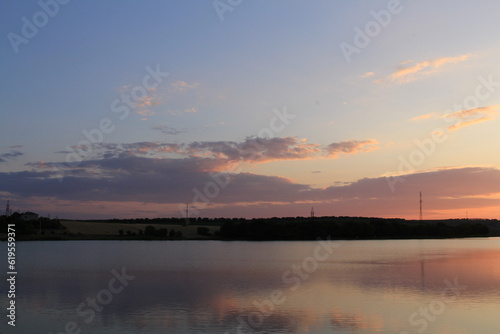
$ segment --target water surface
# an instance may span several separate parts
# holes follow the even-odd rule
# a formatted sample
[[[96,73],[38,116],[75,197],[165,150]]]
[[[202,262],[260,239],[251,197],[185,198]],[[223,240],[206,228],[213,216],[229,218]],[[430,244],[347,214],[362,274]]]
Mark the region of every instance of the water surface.
[[[7,325],[4,319],[0,324],[1,333],[62,333],[80,330],[84,333],[240,333],[434,333],[439,334],[500,333],[500,238],[483,239],[366,241],[341,241],[321,244],[316,242],[129,241],[18,242],[17,311],[16,329]],[[7,303],[7,286],[3,283],[0,298],[3,306]],[[121,282],[115,278],[125,274]]]

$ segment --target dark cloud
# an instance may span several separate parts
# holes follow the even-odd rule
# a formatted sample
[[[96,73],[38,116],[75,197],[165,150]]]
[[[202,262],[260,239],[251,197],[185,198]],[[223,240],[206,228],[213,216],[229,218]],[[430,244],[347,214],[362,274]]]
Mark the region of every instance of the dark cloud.
[[[371,139],[369,140],[365,140],[361,141],[355,140],[345,141],[331,144],[327,146],[327,151],[329,156],[336,157],[339,153],[350,154],[356,153],[361,151],[362,152],[366,152],[371,151],[378,148],[376,145],[379,143],[375,140]]]
[[[150,157],[127,156],[107,159],[99,159],[64,165],[45,163],[38,165],[36,170],[20,172],[0,173],[0,190],[21,198],[39,197],[78,202],[86,201],[156,203],[168,204],[193,203],[204,211],[200,214],[224,216],[233,212],[235,216],[260,214],[283,215],[296,215],[301,206],[315,205],[316,209],[331,215],[346,215],[401,216],[417,210],[418,193],[423,190],[426,210],[461,210],[464,204],[478,208],[500,204],[500,199],[487,195],[497,193],[500,188],[500,169],[473,167],[468,168],[446,169],[391,178],[383,177],[362,179],[348,184],[338,183],[334,186],[319,189],[278,176],[269,176],[250,173],[238,173],[238,163],[231,169],[226,160],[205,157],[165,158],[161,159]],[[223,143],[220,147],[210,145],[211,150],[228,150]],[[203,207],[204,201],[219,205]],[[136,148],[145,146],[138,144]]]
[[[214,172],[220,164],[217,160],[205,158],[161,159],[138,157],[123,157],[117,158],[87,161],[82,162],[73,168],[68,168],[67,173],[61,174],[66,170],[57,170],[58,164],[46,164],[45,170],[25,172],[0,173],[0,190],[9,192],[23,197],[36,196],[56,197],[60,199],[90,201],[130,201],[164,203],[172,203],[185,202],[191,200],[195,194],[194,189],[198,189],[203,193],[213,194],[214,188],[218,188],[217,201],[227,202],[240,201],[248,201],[248,198],[259,198],[263,200],[288,200],[287,192],[292,188],[296,193],[309,187],[295,184],[283,178],[259,175],[247,173],[231,174]],[[229,176],[230,180],[227,190],[221,191],[222,187],[213,187],[219,183],[226,183]]]
[[[444,169],[404,176],[391,191],[389,183],[395,180],[387,177],[365,178],[351,183],[339,182],[334,186],[325,188],[315,189],[305,185],[295,188],[296,183],[290,183],[281,187],[279,191],[287,191],[284,195],[276,196],[267,203],[258,196],[252,198],[248,195],[245,202],[241,200],[221,210],[217,208],[205,208],[202,214],[210,216],[220,216],[222,211],[225,215],[250,217],[255,216],[255,212],[262,216],[284,216],[307,215],[313,205],[316,212],[321,215],[399,217],[411,217],[418,218],[418,203],[420,190],[424,195],[424,216],[438,216],[442,218],[465,217],[464,207],[479,213],[482,208],[498,207],[500,203],[498,192],[500,185],[500,170],[492,168],[472,167],[468,168]]]
[[[195,142],[188,145],[187,150],[191,154],[196,155],[201,154],[232,161],[259,162],[264,162],[276,160],[285,160],[306,159],[314,157],[321,152],[320,145],[306,143],[305,140],[300,140],[295,137],[278,137],[270,138],[248,137],[242,142],[227,141],[209,142]]]
[[[326,147],[316,144],[309,143],[304,139],[299,139],[295,137],[278,137],[270,138],[248,137],[241,142],[231,141],[209,141],[193,142],[188,144],[180,143],[147,142],[125,143],[120,144],[114,143],[100,143],[82,147],[76,146],[69,147],[65,150],[56,152],[65,155],[65,161],[74,161],[107,159],[129,157],[184,158],[204,157],[217,160],[221,163],[232,164],[236,162],[243,163],[265,163],[271,161],[297,160],[325,158],[323,157],[337,158],[339,153],[353,153],[370,151],[377,148],[375,140],[358,141],[354,140],[331,144]]]
[[[19,151],[15,150],[11,150],[11,152],[2,154],[0,156],[0,163],[3,163],[8,161],[9,160],[14,159],[18,157],[23,155],[23,153]],[[15,147],[19,147],[17,144]]]

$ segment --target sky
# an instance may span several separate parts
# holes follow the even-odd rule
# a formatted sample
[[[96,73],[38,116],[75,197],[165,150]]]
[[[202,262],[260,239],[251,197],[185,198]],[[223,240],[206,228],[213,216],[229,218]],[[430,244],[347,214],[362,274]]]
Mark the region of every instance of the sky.
[[[72,219],[183,217],[187,203],[189,217],[270,217],[309,216],[312,206],[317,216],[353,216],[419,218],[419,192],[423,192],[423,218],[500,218],[500,142],[498,138],[500,103],[500,43],[498,39],[500,2],[491,0],[389,1],[224,0],[204,1],[105,1],[29,0],[20,2],[5,1],[0,4],[0,112],[0,208],[10,200],[12,209]]]

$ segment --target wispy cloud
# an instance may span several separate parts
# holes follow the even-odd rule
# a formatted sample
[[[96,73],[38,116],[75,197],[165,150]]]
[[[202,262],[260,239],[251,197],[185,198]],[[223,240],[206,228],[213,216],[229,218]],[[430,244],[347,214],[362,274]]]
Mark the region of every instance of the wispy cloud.
[[[403,84],[418,80],[424,77],[435,73],[441,70],[446,65],[459,63],[465,61],[472,56],[468,54],[464,54],[456,57],[443,57],[431,60],[427,60],[416,62],[412,60],[408,60],[400,63],[397,70],[388,76],[386,80]],[[374,82],[380,83],[385,80],[378,80]]]
[[[486,121],[495,119],[498,115],[498,110],[500,107],[500,105],[491,105],[493,106],[482,107],[454,112],[442,116],[450,121],[455,121],[455,124],[450,125],[448,128],[449,131],[453,131],[474,124],[480,123]]]
[[[500,105],[490,105],[492,106],[481,107],[465,110],[458,111],[443,115],[444,118],[452,118],[462,120],[466,120],[480,116],[482,117],[483,115],[496,113],[498,111],[496,110],[500,108]]]
[[[159,131],[164,134],[169,135],[177,135],[182,133],[187,132],[187,129],[180,129],[172,127],[165,125],[158,125],[151,128],[154,130]]]
[[[165,89],[161,89],[153,88],[146,90],[146,94],[139,96],[131,94],[134,88],[132,85],[124,85],[118,88],[117,87],[117,92],[122,94],[122,96],[127,96],[129,106],[133,108],[133,112],[143,117],[140,120],[148,120],[148,117],[161,113],[156,107],[168,101],[170,106],[174,106],[175,110],[168,109],[165,113],[172,115],[177,115],[183,113],[197,113],[199,108],[190,106],[182,106],[183,104],[187,104],[188,102],[184,100],[193,98],[185,93],[198,87],[200,83],[189,83],[185,81],[178,80],[178,81],[173,82]],[[181,107],[177,109],[180,104]]]
[[[367,78],[372,76],[376,74],[373,72],[367,72],[362,75],[360,76],[363,78]]]
[[[197,88],[199,85],[199,83],[190,83],[183,81],[177,81],[170,84],[170,86],[177,92],[183,92],[187,90]]]
[[[448,123],[453,123],[447,127],[447,131],[452,131],[460,129],[465,127],[471,125],[495,119],[498,117],[499,113],[500,105],[492,105],[490,106],[481,107],[470,109],[457,111],[449,113],[444,114],[436,113],[430,113],[418,116],[412,118],[412,121],[415,121],[431,119],[444,119]]]
[[[438,113],[428,113],[426,114],[425,114],[418,116],[412,118],[412,121],[415,121],[429,119],[438,119],[443,117],[443,115]]]

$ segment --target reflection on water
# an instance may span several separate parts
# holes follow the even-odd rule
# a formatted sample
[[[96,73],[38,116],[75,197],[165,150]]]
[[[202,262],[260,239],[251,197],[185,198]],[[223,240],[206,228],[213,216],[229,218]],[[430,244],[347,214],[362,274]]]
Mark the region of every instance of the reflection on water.
[[[252,242],[180,241],[152,242],[130,241],[28,242],[18,242],[17,333],[64,333],[66,324],[73,322],[84,333],[390,333],[499,333],[500,325],[497,318],[500,310],[500,238],[485,239],[370,241],[341,241],[338,248],[321,248],[318,242]],[[120,290],[116,274],[123,272],[134,277]],[[8,298],[3,284],[0,298],[4,306]],[[15,332],[2,321],[0,332]]]

